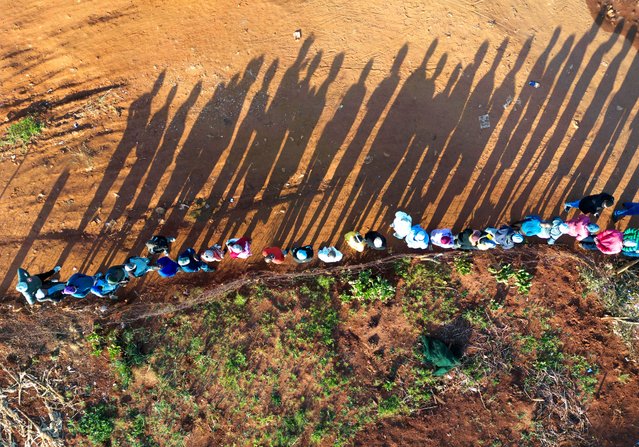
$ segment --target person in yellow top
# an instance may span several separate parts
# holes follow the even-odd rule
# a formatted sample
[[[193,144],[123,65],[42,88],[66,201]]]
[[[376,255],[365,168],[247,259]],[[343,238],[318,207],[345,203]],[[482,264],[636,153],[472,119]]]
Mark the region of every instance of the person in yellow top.
[[[345,234],[345,239],[348,245],[355,250],[359,252],[363,252],[366,246],[366,242],[364,238],[358,231],[352,231]]]

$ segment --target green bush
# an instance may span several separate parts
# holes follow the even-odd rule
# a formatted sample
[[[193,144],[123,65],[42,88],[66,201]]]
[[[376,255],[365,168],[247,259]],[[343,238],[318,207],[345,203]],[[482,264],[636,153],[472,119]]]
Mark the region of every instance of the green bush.
[[[395,294],[395,287],[387,279],[375,275],[369,270],[365,270],[360,273],[356,279],[349,281],[349,285],[351,286],[350,295],[341,295],[342,301],[349,302],[354,299],[366,303],[370,303],[376,300],[385,302],[393,298]]]
[[[454,258],[453,263],[454,267],[458,274],[462,275],[466,275],[471,273],[473,263],[471,258],[467,255],[462,255]]]
[[[30,142],[32,138],[42,133],[43,125],[32,117],[29,116],[8,127],[5,143],[11,144],[15,144],[19,142],[26,144]]]
[[[86,435],[93,445],[98,445],[104,443],[110,439],[115,426],[114,422],[115,412],[115,408],[112,404],[101,403],[88,408],[77,423],[73,424],[70,428],[72,433]]]

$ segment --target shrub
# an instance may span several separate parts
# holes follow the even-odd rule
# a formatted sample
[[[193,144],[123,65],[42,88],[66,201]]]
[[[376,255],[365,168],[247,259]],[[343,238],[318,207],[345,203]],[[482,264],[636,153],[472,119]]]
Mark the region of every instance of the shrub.
[[[32,138],[38,135],[42,132],[43,125],[32,117],[29,116],[13,124],[8,128],[5,143],[11,144],[15,144],[19,142],[26,144],[30,142]]]
[[[104,443],[110,439],[115,426],[114,422],[115,410],[113,405],[104,403],[100,403],[96,405],[88,408],[77,423],[71,426],[72,433],[81,434],[86,435],[92,444],[96,445]]]
[[[349,302],[354,299],[366,303],[370,303],[376,300],[386,302],[395,296],[395,288],[387,279],[375,275],[369,270],[363,270],[355,280],[348,281],[351,287],[351,295],[341,296],[343,301]]]
[[[453,263],[455,269],[458,274],[462,275],[466,275],[471,273],[473,263],[471,258],[466,255],[462,255],[454,258]]]

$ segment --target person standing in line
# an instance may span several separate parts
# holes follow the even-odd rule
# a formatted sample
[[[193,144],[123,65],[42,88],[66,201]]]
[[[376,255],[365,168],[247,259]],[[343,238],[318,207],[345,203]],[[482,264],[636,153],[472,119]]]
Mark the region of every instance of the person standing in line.
[[[358,231],[352,231],[345,234],[345,239],[347,243],[350,247],[358,252],[363,252],[366,246],[365,240]]]
[[[448,249],[455,248],[454,235],[450,229],[436,229],[431,231],[430,236],[430,241],[433,246],[437,246],[441,248]]]
[[[413,226],[408,234],[405,239],[406,243],[409,248],[418,249],[427,249],[429,245],[429,237],[427,231],[418,224]]]
[[[151,255],[158,255],[163,254],[168,257],[170,251],[171,245],[175,240],[175,237],[168,237],[160,235],[154,235],[150,240],[145,243],[148,251]]]
[[[59,282],[49,283],[48,281],[49,286],[45,285],[36,292],[36,298],[39,303],[46,302],[51,302],[56,304],[62,300],[65,296],[63,292],[66,286],[64,282]]]
[[[587,215],[591,214],[595,217],[599,217],[600,213],[606,208],[612,207],[615,201],[613,196],[605,192],[599,194],[587,196],[582,199],[564,203],[564,211],[568,211],[572,208],[578,208],[582,213]]]
[[[311,262],[314,254],[312,246],[308,245],[307,246],[295,247],[290,250],[292,254],[293,259],[296,263],[301,264]]]
[[[639,215],[639,202],[626,202],[622,204],[623,209],[621,210],[618,209],[613,212],[612,218],[615,223],[623,217],[635,215]]]
[[[335,263],[341,261],[343,257],[343,254],[333,246],[325,246],[318,251],[318,257],[322,262],[329,263]]]
[[[410,233],[412,225],[412,220],[411,216],[406,213],[401,211],[397,211],[393,222],[390,227],[394,229],[393,236],[399,239],[405,239],[408,234]]]
[[[227,248],[229,252],[229,256],[234,259],[246,259],[252,255],[250,248],[251,243],[251,239],[246,237],[239,238],[235,238],[229,239],[226,243]]]
[[[201,271],[208,272],[212,272],[216,270],[204,262],[200,260],[193,248],[189,248],[182,252],[178,257],[177,261],[180,266],[181,270],[187,273],[193,273]]]
[[[96,281],[95,277],[80,273],[76,273],[70,277],[63,292],[66,295],[71,295],[72,297],[81,299],[86,297],[91,291],[91,289]]]
[[[272,263],[278,265],[284,263],[286,255],[285,251],[278,247],[268,247],[263,249],[262,254],[266,263]]]
[[[224,257],[224,252],[219,244],[215,244],[209,248],[202,253],[200,257],[202,260],[208,263],[217,262],[221,262]]]
[[[364,238],[367,246],[372,249],[381,251],[387,249],[387,242],[385,237],[380,233],[376,231],[369,231],[365,234]]]
[[[576,218],[568,220],[564,223],[567,225],[567,229],[566,233],[570,236],[575,237],[577,241],[581,241],[594,234],[598,232],[600,228],[597,224],[591,223],[589,217],[585,215],[581,215]]]
[[[521,233],[517,232],[515,229],[508,225],[503,225],[498,229],[490,227],[485,230],[485,231],[491,234],[495,243],[502,248],[506,250],[514,248],[516,244],[523,243],[524,239]]]
[[[117,298],[114,294],[115,292],[120,286],[118,282],[109,282],[102,273],[98,273],[94,276],[95,280],[93,285],[90,290],[93,294],[99,297],[109,297],[113,299]]]
[[[165,256],[158,259],[156,263],[158,268],[157,272],[161,277],[168,278],[174,277],[180,270],[179,264],[167,256]]]
[[[45,288],[53,282],[47,280],[56,273],[60,271],[61,267],[56,265],[52,270],[31,276],[27,270],[20,268],[17,269],[18,281],[15,289],[22,294],[27,301],[29,305],[33,305],[37,300],[35,293],[44,286]]]
[[[128,274],[136,278],[139,278],[143,276],[149,271],[153,270],[157,270],[157,267],[153,266],[150,259],[145,257],[133,256],[134,257],[129,257],[124,265],[127,270]]]

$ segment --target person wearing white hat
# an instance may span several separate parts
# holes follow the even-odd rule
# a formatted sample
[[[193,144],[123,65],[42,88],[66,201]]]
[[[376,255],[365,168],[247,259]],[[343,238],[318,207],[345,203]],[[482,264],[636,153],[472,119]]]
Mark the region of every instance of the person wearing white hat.
[[[313,257],[313,251],[312,246],[308,245],[306,246],[296,247],[291,250],[292,256],[294,261],[300,264],[305,263],[311,262]]]
[[[395,214],[395,218],[391,226],[394,230],[393,236],[399,239],[403,239],[407,237],[411,230],[412,222],[411,216],[406,213],[398,210]]]
[[[376,250],[387,250],[387,243],[385,237],[380,233],[376,231],[370,231],[365,234],[364,238],[366,243],[369,248]]]
[[[224,252],[219,244],[215,244],[209,248],[202,253],[200,257],[203,261],[210,263],[213,262],[221,262],[224,257]]]
[[[318,251],[318,257],[322,262],[329,263],[333,263],[341,261],[343,257],[343,254],[333,246],[325,246]]]

